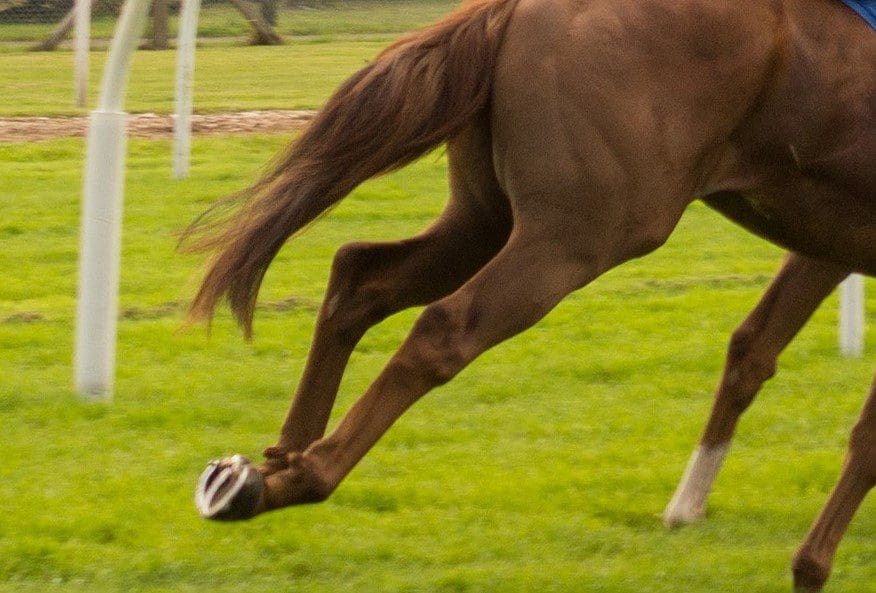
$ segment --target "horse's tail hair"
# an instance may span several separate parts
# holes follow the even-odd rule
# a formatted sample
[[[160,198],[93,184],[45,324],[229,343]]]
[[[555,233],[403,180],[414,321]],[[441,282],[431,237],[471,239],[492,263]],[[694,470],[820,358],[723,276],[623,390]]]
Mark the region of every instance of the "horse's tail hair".
[[[309,224],[367,179],[400,168],[456,134],[487,106],[491,91],[494,67],[504,32],[517,0],[474,0],[432,26],[399,39],[372,62],[342,84],[302,134],[255,184],[215,205],[182,232],[182,242],[189,250],[215,252],[188,315],[191,322],[211,319],[218,301],[225,297],[247,338],[251,337],[252,322],[258,291],[268,266],[287,239]]]

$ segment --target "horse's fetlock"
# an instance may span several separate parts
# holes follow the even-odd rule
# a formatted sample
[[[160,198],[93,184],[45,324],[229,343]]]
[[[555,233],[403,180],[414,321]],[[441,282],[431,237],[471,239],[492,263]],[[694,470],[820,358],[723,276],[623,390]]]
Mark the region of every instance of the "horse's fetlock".
[[[328,474],[313,457],[305,453],[293,453],[288,456],[289,469],[298,475],[298,480],[300,484],[300,490],[299,494],[301,502],[316,503],[325,501],[335,489],[335,482],[331,480]]]
[[[305,493],[304,502],[318,503],[327,500],[333,492],[334,488],[324,481],[316,478],[312,484],[307,489]]]
[[[265,461],[261,464],[260,469],[264,475],[269,475],[286,469],[289,465],[288,460],[289,450],[281,446],[272,446],[264,449],[263,454]]]
[[[792,562],[792,570],[794,578],[795,591],[806,593],[820,591],[823,586],[826,582],[830,573],[830,565],[817,559],[806,551],[800,550],[795,556]]]

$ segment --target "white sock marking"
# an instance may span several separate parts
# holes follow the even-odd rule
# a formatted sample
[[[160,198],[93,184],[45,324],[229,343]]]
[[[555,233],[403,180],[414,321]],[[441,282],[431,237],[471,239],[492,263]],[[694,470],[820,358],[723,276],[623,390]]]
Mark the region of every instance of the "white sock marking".
[[[729,442],[715,447],[697,446],[693,453],[685,471],[673,496],[663,514],[664,523],[670,527],[676,526],[693,522],[702,517],[706,500],[715,479],[722,465],[729,447]]]

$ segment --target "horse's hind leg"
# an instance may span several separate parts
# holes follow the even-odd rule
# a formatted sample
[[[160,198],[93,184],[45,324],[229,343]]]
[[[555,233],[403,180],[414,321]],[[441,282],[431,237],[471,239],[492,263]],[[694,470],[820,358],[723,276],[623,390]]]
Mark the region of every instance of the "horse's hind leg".
[[[445,210],[436,222],[420,235],[403,241],[379,243],[353,243],[343,246],[335,256],[326,295],[317,320],[314,338],[302,377],[276,446],[267,449],[268,461],[262,469],[266,473],[285,466],[285,456],[290,452],[301,451],[323,435],[345,366],[355,346],[369,328],[390,315],[408,307],[428,304],[454,291],[495,255],[507,240],[511,224],[510,206],[495,180],[491,162],[489,134],[483,126],[472,126],[448,144],[448,152],[451,198]]]
[[[584,284],[598,273],[593,264],[565,252],[560,244],[533,237],[524,232],[515,232],[503,250],[458,291],[426,308],[403,344],[368,390],[352,407],[332,434],[314,443],[303,453],[290,455],[289,468],[267,476],[263,495],[252,513],[325,498],[399,416],[429,390],[448,381],[470,362],[485,350],[534,324],[568,293]]]
[[[835,552],[855,512],[868,493],[876,484],[876,379],[861,415],[852,432],[847,456],[841,476],[822,511],[794,558],[793,567],[795,590],[799,593],[813,593],[821,590],[829,575]]]
[[[704,432],[672,499],[664,512],[664,520],[670,527],[695,521],[702,516],[706,498],[721,466],[740,416],[751,403],[764,382],[774,374],[779,354],[800,330],[818,306],[848,272],[845,270],[792,253],[755,309],[735,331],[730,341],[724,372],[716,393],[712,410]]]
[[[427,304],[455,290],[497,252],[508,235],[501,222],[480,220],[472,214],[447,213],[440,221],[420,236],[394,243],[354,243],[343,246],[336,254],[325,299],[318,316],[314,338],[302,377],[276,446],[268,449],[266,455],[277,460],[280,466],[285,466],[285,456],[292,451],[302,451],[311,443],[322,436],[347,362],[354,348],[368,329],[390,315],[409,307]]]
[[[257,472],[264,476],[287,468],[293,456],[323,436],[345,367],[354,348],[368,329],[391,314],[412,306],[428,304],[455,291],[499,251],[507,240],[512,222],[509,203],[496,182],[492,167],[489,133],[482,126],[473,126],[449,143],[448,152],[451,198],[445,210],[436,222],[420,235],[403,241],[380,243],[353,243],[343,246],[335,257],[325,298],[317,319],[315,333],[303,374],[277,443],[265,451],[267,459]],[[264,482],[241,456],[212,463],[205,472],[198,490],[198,506],[204,516],[217,519],[241,517],[236,504],[245,508],[247,495],[257,495]]]

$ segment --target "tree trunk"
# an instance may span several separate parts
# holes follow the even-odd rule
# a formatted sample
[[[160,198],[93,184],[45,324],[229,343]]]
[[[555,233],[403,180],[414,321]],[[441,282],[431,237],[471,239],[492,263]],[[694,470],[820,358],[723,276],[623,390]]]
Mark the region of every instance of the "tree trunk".
[[[243,0],[230,0],[231,4],[243,15],[253,28],[253,35],[250,42],[255,45],[278,45],[283,43],[282,39],[262,17],[259,10]]]
[[[152,40],[151,49],[158,50],[168,49],[168,0],[154,0],[152,8]]]
[[[262,16],[267,23],[272,26],[276,26],[277,24],[278,0],[261,0],[261,12]]]
[[[70,9],[49,36],[49,37],[40,43],[30,47],[31,51],[54,51],[60,43],[65,40],[74,26],[76,13],[76,7],[74,2],[74,7]]]

